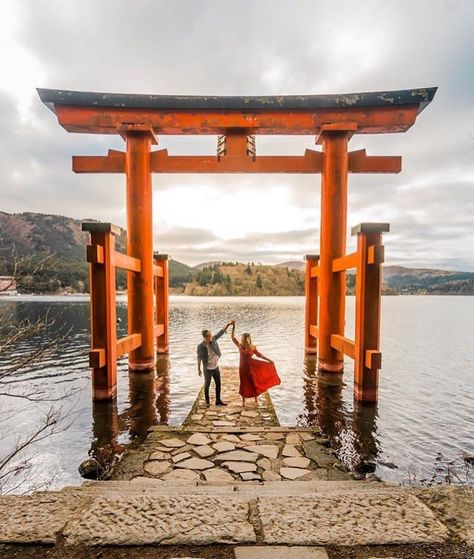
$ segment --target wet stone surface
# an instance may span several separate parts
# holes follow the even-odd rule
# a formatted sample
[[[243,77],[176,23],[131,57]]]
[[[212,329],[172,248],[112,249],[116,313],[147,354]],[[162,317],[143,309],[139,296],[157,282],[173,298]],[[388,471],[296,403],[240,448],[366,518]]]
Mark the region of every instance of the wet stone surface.
[[[280,427],[269,393],[260,396],[257,405],[250,399],[243,408],[238,391],[238,370],[222,368],[223,386],[222,397],[227,406],[206,406],[202,389],[182,427],[176,428],[154,427],[146,440],[138,451],[126,453],[113,474],[113,479],[130,479],[143,476],[166,480],[181,479],[184,474],[176,473],[185,470],[191,472],[193,478],[202,481],[251,482],[289,480],[352,479],[352,475],[339,463],[317,427],[302,429]]]

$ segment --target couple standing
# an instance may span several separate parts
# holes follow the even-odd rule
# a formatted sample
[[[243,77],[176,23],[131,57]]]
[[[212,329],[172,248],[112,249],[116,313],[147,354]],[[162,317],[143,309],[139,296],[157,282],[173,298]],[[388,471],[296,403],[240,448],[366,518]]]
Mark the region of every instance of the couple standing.
[[[280,380],[276,371],[273,361],[261,354],[253,344],[249,333],[242,334],[240,342],[235,337],[235,319],[213,336],[210,330],[202,330],[203,341],[197,347],[197,353],[198,375],[202,376],[201,363],[204,371],[204,389],[206,404],[210,406],[210,397],[209,392],[211,380],[214,379],[216,394],[216,406],[223,406],[228,405],[221,400],[221,379],[218,364],[221,353],[217,340],[228,331],[228,327],[232,326],[231,335],[233,343],[238,347],[240,355],[239,373],[240,379],[239,393],[242,398],[244,407],[246,398],[254,398],[257,405],[257,397],[271,387],[280,384]]]

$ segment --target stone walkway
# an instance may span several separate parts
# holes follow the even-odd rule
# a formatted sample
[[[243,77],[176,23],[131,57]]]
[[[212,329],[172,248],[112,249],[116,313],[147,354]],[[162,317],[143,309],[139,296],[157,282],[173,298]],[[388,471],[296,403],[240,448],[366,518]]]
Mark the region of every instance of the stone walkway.
[[[258,407],[253,400],[246,400],[246,407],[242,408],[242,400],[239,394],[239,374],[237,368],[221,367],[222,385],[222,400],[229,405],[224,407],[216,406],[207,407],[204,398],[204,391],[201,389],[195,402],[183,425],[187,427],[205,428],[266,427],[279,426],[279,422],[269,394],[264,392],[258,399]]]
[[[201,393],[182,427],[152,427],[147,439],[139,448],[127,451],[109,481],[85,482],[79,487],[69,487],[57,492],[38,492],[28,496],[0,496],[0,544],[53,544],[55,549],[113,549],[105,546],[155,546],[158,551],[165,546],[176,546],[183,551],[175,556],[186,557],[189,546],[203,546],[203,557],[219,557],[208,549],[226,549],[222,557],[240,559],[294,559],[332,559],[339,556],[331,550],[365,546],[421,545],[436,546],[442,555],[415,555],[419,557],[448,557],[445,550],[462,542],[474,546],[474,500],[471,492],[461,488],[409,489],[375,481],[356,480],[339,462],[318,428],[290,428],[279,425],[270,397],[263,394],[258,404],[242,408],[236,390],[236,370],[225,369],[223,398],[230,404],[226,407],[204,406]],[[387,549],[384,558],[392,554]]]
[[[238,373],[235,369],[223,368],[223,398],[227,406],[206,406],[202,389],[182,427],[172,428],[164,426],[153,427],[145,443],[139,448],[126,454],[113,473],[113,478],[130,480],[136,477],[151,477],[167,481],[180,480],[216,482],[302,480],[352,480],[352,476],[338,460],[329,446],[329,441],[323,437],[319,428],[286,428],[280,426],[268,392],[259,397],[258,406],[251,400],[243,408],[238,391]]]

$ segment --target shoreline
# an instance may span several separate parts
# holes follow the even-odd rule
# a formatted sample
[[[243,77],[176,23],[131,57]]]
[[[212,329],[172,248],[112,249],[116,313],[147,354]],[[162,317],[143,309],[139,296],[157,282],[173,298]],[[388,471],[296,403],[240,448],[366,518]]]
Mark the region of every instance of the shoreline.
[[[305,295],[187,295],[183,293],[170,293],[170,299],[176,298],[197,299],[246,299],[250,298],[259,299],[291,299],[298,298],[304,300]],[[84,293],[79,292],[75,293],[19,293],[14,295],[0,294],[0,301],[13,301],[30,299],[63,298],[73,298],[90,299],[90,293]],[[428,294],[419,293],[409,294],[401,294],[396,293],[392,294],[382,294],[382,298],[403,297],[434,297],[438,298],[447,297],[474,297],[474,294],[463,294],[459,293],[455,294],[436,294],[432,293]],[[123,292],[117,292],[117,298],[127,296],[127,291]],[[347,294],[346,297],[355,297],[355,294]]]

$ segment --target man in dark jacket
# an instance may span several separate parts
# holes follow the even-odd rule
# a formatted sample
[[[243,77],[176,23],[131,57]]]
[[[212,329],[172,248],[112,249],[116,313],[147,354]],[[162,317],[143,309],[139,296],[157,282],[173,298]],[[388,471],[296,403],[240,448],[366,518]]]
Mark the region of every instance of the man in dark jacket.
[[[204,389],[206,404],[210,406],[210,397],[209,392],[211,380],[214,379],[216,394],[216,405],[221,406],[228,405],[221,401],[221,382],[220,371],[218,365],[218,361],[221,356],[221,352],[217,341],[227,330],[231,323],[228,323],[226,326],[213,336],[210,330],[202,330],[203,341],[197,347],[197,355],[198,375],[202,376],[201,364],[202,362],[204,373]]]

